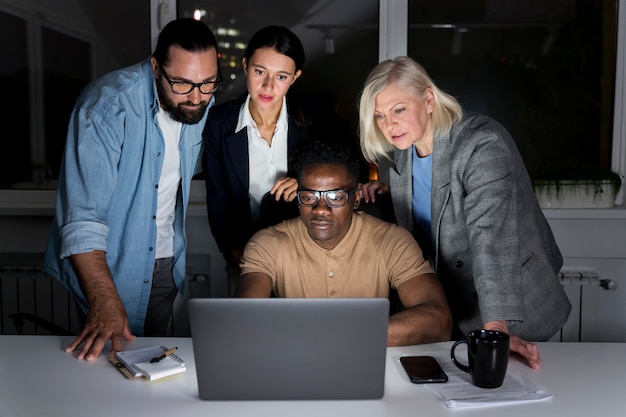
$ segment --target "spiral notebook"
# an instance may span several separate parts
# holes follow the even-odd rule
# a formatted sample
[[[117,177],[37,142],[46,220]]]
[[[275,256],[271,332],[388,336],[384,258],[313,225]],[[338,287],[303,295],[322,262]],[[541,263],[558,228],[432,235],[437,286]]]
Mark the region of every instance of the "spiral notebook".
[[[170,354],[160,361],[152,363],[152,359],[168,350],[166,346],[153,346],[144,348],[117,352],[110,360],[125,376],[131,379],[143,377],[152,381],[181,373],[186,371],[186,365],[184,361],[175,354]]]

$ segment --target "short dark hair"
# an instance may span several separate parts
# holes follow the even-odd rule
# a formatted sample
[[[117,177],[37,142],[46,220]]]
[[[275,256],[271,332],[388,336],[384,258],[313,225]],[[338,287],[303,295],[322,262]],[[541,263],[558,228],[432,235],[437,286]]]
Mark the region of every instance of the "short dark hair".
[[[158,37],[157,44],[155,49],[153,55],[159,65],[164,66],[168,63],[170,46],[177,45],[189,52],[200,52],[212,49],[217,50],[217,44],[215,36],[209,27],[202,22],[191,18],[180,18],[170,22],[163,28]]]
[[[284,55],[292,59],[295,63],[296,71],[303,69],[305,58],[305,54],[303,46],[297,35],[285,27],[281,26],[267,26],[257,31],[249,40],[244,56],[248,62],[256,50],[264,48],[271,48]]]
[[[344,166],[348,173],[349,178],[355,182],[358,182],[360,177],[360,161],[353,147],[350,146],[338,139],[329,136],[325,138],[319,137],[314,137],[304,142],[299,149],[295,161],[298,182],[300,182],[303,169],[309,165],[326,164]]]

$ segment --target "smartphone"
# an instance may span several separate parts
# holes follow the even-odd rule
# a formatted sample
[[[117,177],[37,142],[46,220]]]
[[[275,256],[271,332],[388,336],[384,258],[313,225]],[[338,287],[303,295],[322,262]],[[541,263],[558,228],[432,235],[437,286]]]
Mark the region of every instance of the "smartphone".
[[[430,356],[404,356],[399,359],[410,380],[414,383],[443,383],[448,381],[448,377],[434,357]]]

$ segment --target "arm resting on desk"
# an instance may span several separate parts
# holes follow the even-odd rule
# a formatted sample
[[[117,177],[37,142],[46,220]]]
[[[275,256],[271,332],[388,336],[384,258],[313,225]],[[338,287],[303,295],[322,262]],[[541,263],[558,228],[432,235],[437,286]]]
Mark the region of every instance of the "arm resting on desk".
[[[401,284],[398,288],[398,294],[404,310],[390,317],[388,333],[388,346],[398,346],[422,344],[449,340],[451,336],[452,322],[451,313],[444,293],[440,283],[434,274],[428,273],[411,279]]]

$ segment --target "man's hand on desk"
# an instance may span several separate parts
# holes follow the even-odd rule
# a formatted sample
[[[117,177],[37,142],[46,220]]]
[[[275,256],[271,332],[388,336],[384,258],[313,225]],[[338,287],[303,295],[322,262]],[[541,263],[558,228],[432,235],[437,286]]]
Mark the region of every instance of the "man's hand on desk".
[[[517,353],[524,359],[527,361],[529,367],[536,369],[540,369],[541,365],[541,361],[538,347],[533,343],[524,340],[516,336],[510,335],[510,352]],[[494,321],[492,322],[485,323],[484,328],[487,330],[495,330],[507,333],[508,335],[508,329],[505,321]]]
[[[107,340],[111,340],[111,348],[110,357],[122,348],[123,340],[129,341],[134,340],[135,336],[131,332],[129,327],[126,313],[122,303],[117,297],[105,297],[100,297],[98,302],[93,304],[87,315],[85,327],[78,337],[66,348],[66,352],[71,352],[82,346],[77,358],[80,359],[92,360],[96,359],[106,344]]]

